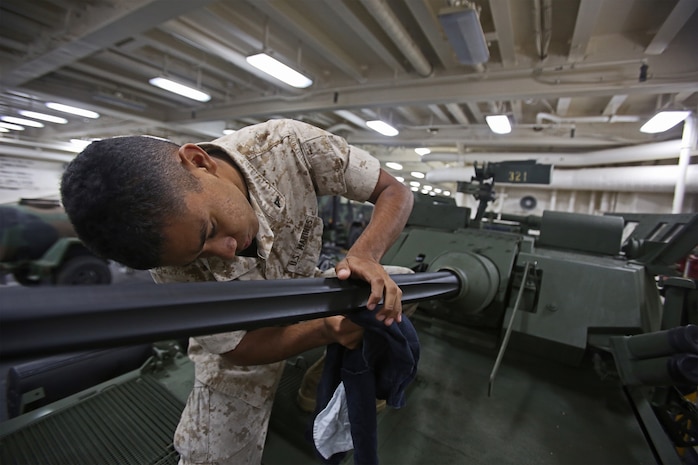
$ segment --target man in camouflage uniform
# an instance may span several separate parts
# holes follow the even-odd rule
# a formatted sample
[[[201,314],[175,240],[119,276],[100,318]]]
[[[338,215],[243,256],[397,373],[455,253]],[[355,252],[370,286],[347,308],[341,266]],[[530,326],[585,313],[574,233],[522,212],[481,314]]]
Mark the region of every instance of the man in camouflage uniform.
[[[149,269],[158,283],[215,280],[277,279],[320,276],[316,267],[322,243],[322,221],[317,215],[318,195],[341,195],[358,202],[369,201],[376,206],[368,227],[335,268],[338,279],[359,278],[370,283],[369,310],[384,300],[375,317],[389,325],[401,319],[401,291],[378,262],[403,228],[414,201],[410,190],[381,169],[376,159],[342,139],[312,126],[291,120],[276,120],[249,127],[209,143],[177,145],[148,138],[117,138],[93,143],[68,166],[61,185],[64,205],[81,239],[98,253],[137,269]],[[273,399],[283,367],[284,359],[336,341],[352,349],[360,344],[363,330],[344,317],[338,316],[287,325],[192,338],[188,352],[196,368],[196,380],[175,435],[175,445],[181,456],[180,464],[260,463]],[[128,158],[142,156],[166,160],[155,169],[173,180],[168,182],[145,176],[143,164]],[[151,196],[162,192],[164,197],[180,197],[179,201],[156,208]],[[148,249],[140,246],[141,237],[151,238]],[[113,157],[129,151],[115,163]],[[115,229],[107,223],[122,224]]]

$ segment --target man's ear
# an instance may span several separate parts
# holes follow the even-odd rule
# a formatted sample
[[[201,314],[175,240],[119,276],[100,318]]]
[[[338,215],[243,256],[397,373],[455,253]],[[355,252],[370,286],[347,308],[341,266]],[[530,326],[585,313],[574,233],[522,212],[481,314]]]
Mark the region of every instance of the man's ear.
[[[181,146],[178,150],[178,157],[185,168],[192,170],[202,168],[213,174],[217,171],[217,163],[207,152],[197,145],[192,143],[188,143]]]

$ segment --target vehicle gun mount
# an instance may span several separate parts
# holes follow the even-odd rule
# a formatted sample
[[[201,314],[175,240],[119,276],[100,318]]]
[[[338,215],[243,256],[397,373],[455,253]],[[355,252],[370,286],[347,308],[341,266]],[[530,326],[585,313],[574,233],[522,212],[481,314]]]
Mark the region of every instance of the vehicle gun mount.
[[[480,221],[484,216],[488,203],[496,199],[495,182],[503,182],[517,184],[550,184],[552,165],[539,164],[534,160],[526,160],[524,161],[490,162],[485,162],[480,166],[476,161],[473,165],[475,173],[470,182],[457,182],[457,191],[463,193],[471,195],[479,202],[475,220]]]

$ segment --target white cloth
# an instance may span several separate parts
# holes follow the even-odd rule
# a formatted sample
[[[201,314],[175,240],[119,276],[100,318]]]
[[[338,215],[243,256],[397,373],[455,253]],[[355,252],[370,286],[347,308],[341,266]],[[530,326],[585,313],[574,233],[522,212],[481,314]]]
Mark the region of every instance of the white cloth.
[[[323,410],[316,416],[313,426],[313,438],[317,451],[326,459],[337,453],[352,450],[354,449],[350,426],[346,396],[343,382],[340,382],[331,399]]]

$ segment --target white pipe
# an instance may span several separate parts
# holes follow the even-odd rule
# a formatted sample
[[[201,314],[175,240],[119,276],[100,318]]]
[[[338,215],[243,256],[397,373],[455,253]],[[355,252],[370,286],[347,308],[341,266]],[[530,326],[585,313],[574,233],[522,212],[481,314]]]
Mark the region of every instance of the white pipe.
[[[673,192],[680,169],[675,165],[657,165],[655,166],[645,166],[610,168],[599,168],[572,170],[553,169],[550,184],[545,185],[535,184],[526,184],[526,189],[552,189],[627,192]],[[427,180],[433,182],[470,182],[475,173],[472,167],[441,169],[429,171],[426,175]],[[686,172],[685,192],[692,193],[698,193],[698,165],[688,165]],[[496,183],[504,185],[516,185],[508,183]]]
[[[433,153],[425,155],[420,159],[424,162],[429,162],[433,161],[470,163],[486,161],[490,162],[536,160],[538,163],[559,166],[589,166],[619,163],[626,163],[678,158],[682,144],[681,139],[667,141],[606,149],[582,153],[541,153],[535,152],[521,153],[499,152],[474,152],[465,154],[443,153]]]
[[[543,0],[542,11],[542,21],[541,40],[542,48],[540,56],[541,60],[544,60],[548,55],[549,46],[551,41],[552,29],[552,0]]]
[[[556,209],[557,195],[557,189],[553,189],[551,194],[549,204],[550,202],[550,210],[554,210]]]
[[[562,117],[548,113],[537,113],[536,120],[537,124],[543,124],[544,119],[557,124],[572,123],[610,123],[633,122],[640,121],[640,116],[634,115],[603,115],[595,116],[573,117]]]
[[[592,191],[590,197],[588,205],[587,212],[589,215],[594,214],[594,210],[596,199],[596,191]]]
[[[567,211],[570,212],[574,212],[575,205],[576,201],[576,191],[572,191],[570,194]]]
[[[351,132],[355,132],[356,128],[344,123],[339,123],[327,128],[326,130],[331,133],[337,133],[341,131]]]
[[[533,26],[534,30],[535,42],[539,58],[543,59],[542,47],[541,24],[541,7],[540,0],[534,0],[533,5]]]
[[[599,205],[599,210],[602,211],[608,211],[608,204],[607,197],[608,191],[602,191],[600,200]]]
[[[681,213],[682,209],[685,190],[686,178],[687,171],[690,159],[690,153],[693,146],[696,132],[696,120],[691,113],[684,122],[683,132],[679,158],[677,178],[672,205],[672,213]]]

